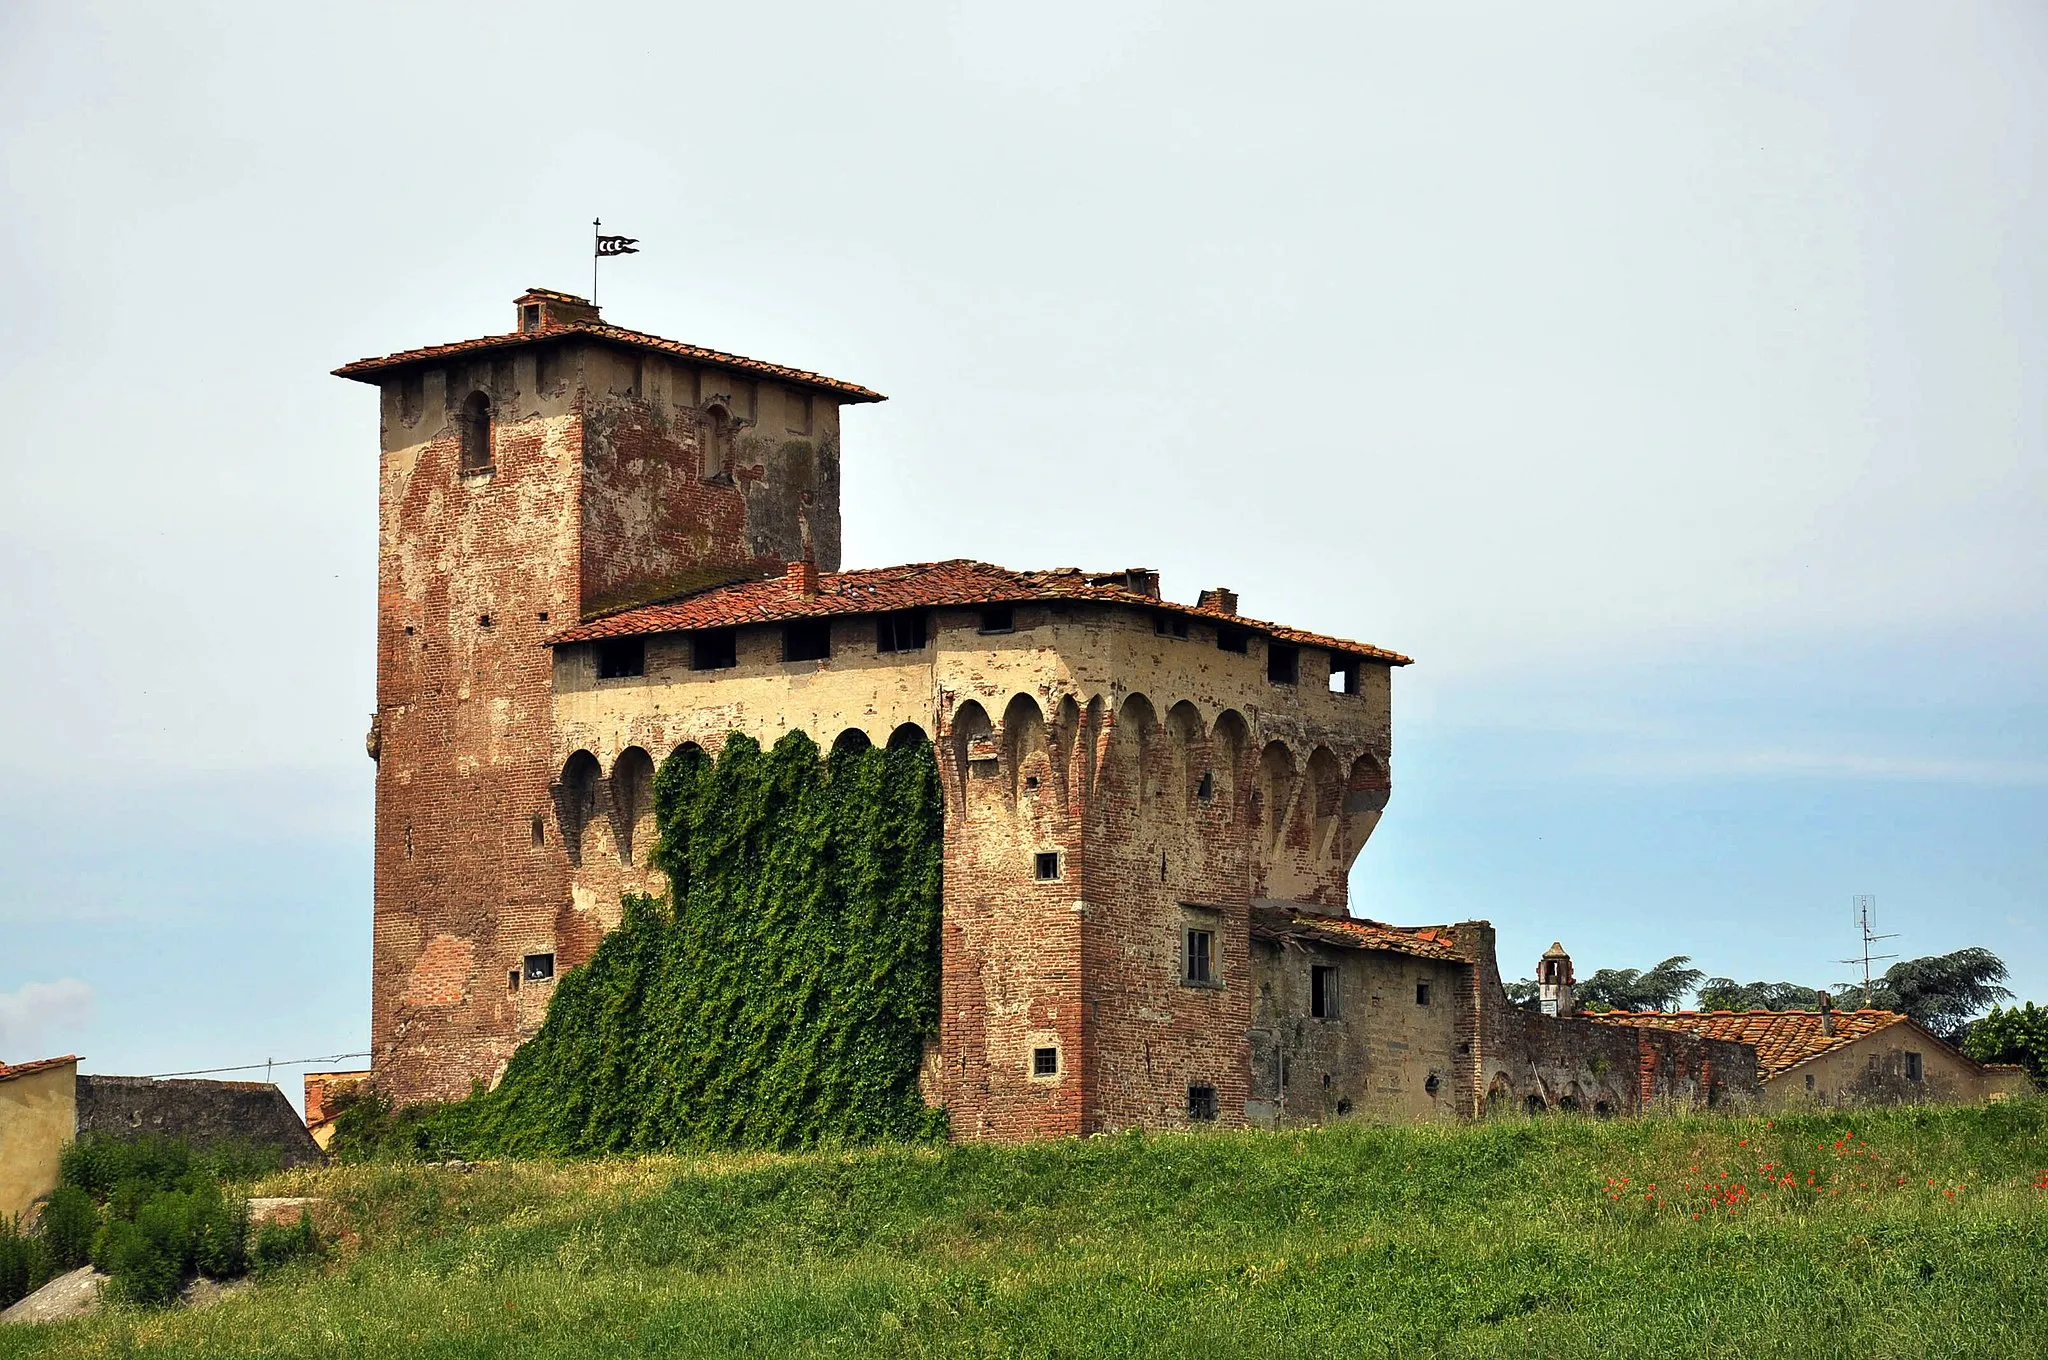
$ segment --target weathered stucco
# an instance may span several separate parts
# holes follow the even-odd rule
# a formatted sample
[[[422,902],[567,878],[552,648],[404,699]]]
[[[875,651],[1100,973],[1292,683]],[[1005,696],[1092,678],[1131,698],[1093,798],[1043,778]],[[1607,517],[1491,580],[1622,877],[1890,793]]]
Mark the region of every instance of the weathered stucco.
[[[58,1186],[61,1151],[74,1139],[76,1128],[76,1059],[36,1066],[34,1070],[0,1080],[0,1221],[27,1214],[34,1204]]]
[[[2023,1069],[1980,1065],[1908,1020],[1858,1038],[1779,1073],[1764,1084],[1764,1102],[1772,1108],[1917,1103],[1969,1103],[2026,1093],[2032,1088]],[[1916,1056],[1920,1075],[1911,1074]]]

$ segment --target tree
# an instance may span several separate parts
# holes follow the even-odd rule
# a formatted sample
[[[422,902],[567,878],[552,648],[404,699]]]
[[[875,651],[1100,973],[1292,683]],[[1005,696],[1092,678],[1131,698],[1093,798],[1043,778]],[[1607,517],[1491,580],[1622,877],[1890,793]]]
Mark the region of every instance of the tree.
[[[1971,1057],[1981,1062],[2012,1063],[2025,1067],[2037,1085],[2048,1085],[2048,1011],[2030,1002],[2023,1007],[2000,1008],[1994,1005],[1988,1015],[1970,1025],[1962,1048]]]
[[[1817,1008],[1819,992],[1815,989],[1787,982],[1764,982],[1736,983],[1731,978],[1709,978],[1700,985],[1698,1003],[1700,1010],[1725,1010],[1736,1011],[1758,1009],[1774,1011]]]
[[[1987,948],[1969,947],[1945,955],[1924,957],[1896,963],[1865,992],[1860,983],[1838,984],[1843,1007],[1884,1009],[1901,1012],[1944,1039],[1958,1038],[1970,1019],[1994,1004],[2011,999],[2013,994],[2001,984],[2009,975],[2005,964]]]
[[[1540,986],[1535,980],[1526,978],[1502,984],[1510,1005],[1524,1010],[1535,1011],[1540,1009]]]
[[[1673,1009],[1681,997],[1695,987],[1704,975],[1701,970],[1688,967],[1689,956],[1672,956],[1646,971],[1631,969],[1601,969],[1576,988],[1576,1000],[1588,1010],[1656,1011]]]

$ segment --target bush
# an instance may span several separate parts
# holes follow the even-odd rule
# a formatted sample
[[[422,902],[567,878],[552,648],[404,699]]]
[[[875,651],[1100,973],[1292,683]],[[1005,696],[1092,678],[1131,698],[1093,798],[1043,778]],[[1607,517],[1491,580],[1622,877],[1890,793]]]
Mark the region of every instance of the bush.
[[[310,1214],[304,1214],[297,1222],[290,1224],[267,1223],[258,1233],[251,1255],[253,1267],[259,1275],[266,1275],[295,1260],[312,1257],[319,1253],[319,1240]]]
[[[1971,1025],[1963,1046],[1969,1056],[1981,1062],[2012,1063],[2024,1066],[2037,1085],[2048,1085],[2048,1011],[2029,1002],[2023,1007],[1993,1008],[1988,1015]]]
[[[89,1192],[75,1185],[64,1185],[51,1194],[40,1214],[38,1230],[54,1271],[61,1272],[74,1269],[87,1263],[93,1241],[99,1227],[99,1210]]]
[[[9,1306],[37,1288],[52,1274],[46,1249],[40,1239],[23,1233],[12,1217],[0,1217],[0,1309]]]

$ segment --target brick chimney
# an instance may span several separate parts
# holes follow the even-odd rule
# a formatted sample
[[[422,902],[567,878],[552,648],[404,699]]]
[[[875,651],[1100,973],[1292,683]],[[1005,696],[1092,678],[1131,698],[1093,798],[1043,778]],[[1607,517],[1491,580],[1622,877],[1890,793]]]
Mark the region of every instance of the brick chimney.
[[[1823,1036],[1833,1037],[1836,1030],[1835,1016],[1830,995],[1825,991],[1819,991],[1817,995],[1817,1007],[1820,1017],[1820,1028]]]
[[[1228,588],[1218,587],[1211,589],[1204,589],[1198,594],[1197,608],[1235,616],[1238,612],[1238,595]]]
[[[819,591],[818,571],[814,561],[806,560],[787,564],[785,579],[786,583],[792,591],[807,598],[816,596]]]
[[[585,298],[544,289],[531,288],[515,300],[517,330],[522,333],[537,332],[556,327],[581,323],[596,323],[600,321],[600,309]]]

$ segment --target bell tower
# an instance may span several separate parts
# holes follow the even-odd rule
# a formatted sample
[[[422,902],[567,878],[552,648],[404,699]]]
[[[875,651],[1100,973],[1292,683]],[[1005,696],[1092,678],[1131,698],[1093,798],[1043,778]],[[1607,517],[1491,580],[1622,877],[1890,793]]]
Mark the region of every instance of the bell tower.
[[[553,927],[570,906],[569,866],[555,817],[549,636],[598,614],[784,569],[794,559],[836,570],[840,552],[839,409],[884,398],[854,384],[609,325],[585,298],[534,288],[515,299],[512,331],[357,361],[334,371],[380,391],[378,686],[367,747],[377,761],[372,1006],[373,1061],[380,1087],[400,1101],[461,1096],[475,1079],[493,1083],[519,1039],[518,978],[543,967],[523,952],[532,938],[576,938]],[[545,956],[548,974],[582,960]]]

